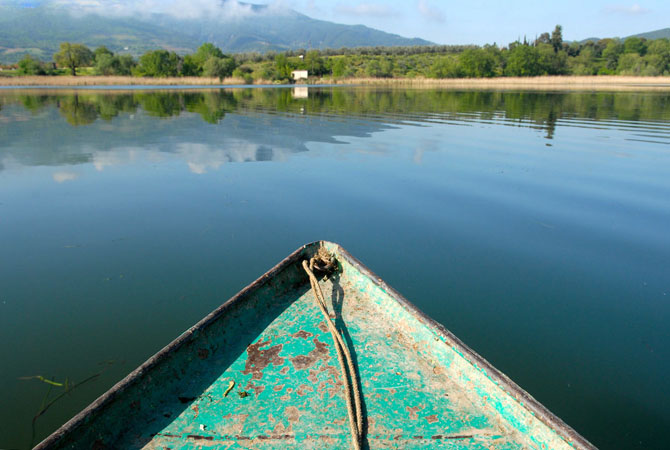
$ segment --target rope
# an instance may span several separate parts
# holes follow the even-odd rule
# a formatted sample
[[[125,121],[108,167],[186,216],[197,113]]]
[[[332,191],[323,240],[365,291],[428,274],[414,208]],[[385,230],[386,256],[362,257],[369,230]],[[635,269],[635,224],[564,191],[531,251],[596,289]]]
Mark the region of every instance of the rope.
[[[329,315],[321,288],[316,277],[312,271],[316,270],[324,272],[333,269],[335,265],[334,259],[321,247],[316,255],[308,261],[304,260],[302,265],[309,278],[316,302],[324,317],[333,338],[344,384],[350,430],[354,449],[360,450],[363,436],[363,426],[361,400],[361,395],[356,375],[355,368],[350,352],[342,336],[335,326]]]

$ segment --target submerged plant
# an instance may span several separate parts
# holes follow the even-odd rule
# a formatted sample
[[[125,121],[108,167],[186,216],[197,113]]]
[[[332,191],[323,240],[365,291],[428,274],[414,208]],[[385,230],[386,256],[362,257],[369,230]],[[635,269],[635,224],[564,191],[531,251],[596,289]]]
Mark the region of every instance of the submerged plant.
[[[104,369],[76,383],[71,381],[67,376],[63,382],[58,382],[53,377],[49,378],[39,375],[19,377],[18,380],[36,380],[48,385],[49,387],[45,395],[37,412],[32,420],[31,427],[31,439],[29,444],[29,448],[33,448],[35,439],[37,420],[46,413],[49,408],[64,397],[70,394],[77,388],[98,378],[104,371]],[[105,365],[111,365],[111,362],[105,362]]]

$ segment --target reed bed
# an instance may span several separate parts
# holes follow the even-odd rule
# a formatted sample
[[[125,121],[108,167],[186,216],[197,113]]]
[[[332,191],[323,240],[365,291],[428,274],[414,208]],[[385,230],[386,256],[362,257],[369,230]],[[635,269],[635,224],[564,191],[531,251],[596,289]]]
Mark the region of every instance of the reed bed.
[[[422,78],[402,79],[356,78],[333,80],[326,80],[330,83],[387,86],[397,86],[417,88],[477,89],[550,90],[597,90],[620,91],[659,90],[670,90],[670,77],[603,76],[542,76],[540,77],[509,77],[485,78],[433,79]]]
[[[619,91],[670,90],[670,77],[599,76],[542,76],[536,77],[461,78],[457,79],[396,78],[352,78],[340,79],[322,78],[316,84],[366,85],[377,86],[423,88],[466,89],[535,90],[596,90]],[[201,86],[244,85],[244,80],[232,77],[221,80],[217,78],[195,77],[143,78],[123,76],[14,76],[12,77],[0,77],[0,86],[33,86],[72,87],[99,86]],[[272,84],[269,80],[255,80],[255,85]]]
[[[231,77],[220,80],[218,78],[198,77],[179,77],[157,78],[146,78],[126,76],[83,76],[24,76],[0,77],[0,86],[63,86],[67,87],[82,86],[177,86],[186,85],[190,86],[231,85],[239,85],[244,84],[244,79]]]

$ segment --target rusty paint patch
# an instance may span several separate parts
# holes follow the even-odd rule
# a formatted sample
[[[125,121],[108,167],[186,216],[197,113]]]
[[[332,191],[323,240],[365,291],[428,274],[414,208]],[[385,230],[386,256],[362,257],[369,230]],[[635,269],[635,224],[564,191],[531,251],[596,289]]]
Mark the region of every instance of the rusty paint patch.
[[[314,392],[314,390],[311,386],[303,384],[299,386],[300,387],[296,390],[296,394],[298,394],[300,396],[305,396],[307,393]]]
[[[192,408],[192,409],[194,412],[195,413],[194,418],[197,418],[199,413],[199,408],[198,404],[194,404]]]
[[[263,371],[271,364],[277,366],[281,366],[284,362],[284,358],[280,357],[279,354],[283,347],[282,343],[263,350],[261,348],[269,344],[271,340],[267,338],[267,340],[252,344],[247,347],[248,358],[245,364],[245,370],[241,372],[244,374],[252,374],[252,379],[259,380],[263,378]]]
[[[220,436],[230,434],[242,434],[244,428],[250,414],[227,414],[222,417],[220,422],[215,425],[215,428],[212,434],[215,434]]]
[[[273,431],[273,433],[276,434],[282,434],[288,432],[286,431],[291,431],[291,427],[290,425],[287,429],[281,422],[279,422],[274,426]]]
[[[277,392],[282,390],[283,389],[285,385],[283,384],[279,385],[275,385],[273,388],[273,391]]]
[[[438,419],[437,415],[429,415],[431,416],[427,416],[426,419],[429,424],[432,424],[438,422],[439,419]]]
[[[254,391],[256,397],[257,397],[265,390],[265,386],[261,385],[256,385],[251,381],[249,381],[246,386],[246,389],[249,389]]]
[[[298,422],[300,420],[301,414],[299,410],[294,406],[288,406],[284,411],[284,416],[286,417],[289,422],[294,423]]]
[[[293,337],[298,338],[307,339],[313,336],[313,333],[302,330],[300,330],[292,335]]]
[[[207,359],[209,356],[209,350],[205,348],[200,348],[199,350],[198,348],[197,354],[198,358],[202,360]]]
[[[408,405],[405,409],[409,414],[411,420],[418,420],[418,412],[424,409],[425,407],[426,406],[421,405],[414,407],[409,407]]]
[[[328,361],[329,357],[328,344],[325,343],[318,340],[318,336],[312,340],[316,347],[306,355],[299,355],[294,358],[289,358],[296,370],[303,370],[313,366],[318,360]]]
[[[284,375],[288,373],[289,369],[289,366],[287,366],[283,367],[280,371],[280,374]]]

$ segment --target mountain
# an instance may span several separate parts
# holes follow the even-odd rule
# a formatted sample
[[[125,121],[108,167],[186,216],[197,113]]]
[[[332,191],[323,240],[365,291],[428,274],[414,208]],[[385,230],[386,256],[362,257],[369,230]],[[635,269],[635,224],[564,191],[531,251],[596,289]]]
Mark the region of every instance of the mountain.
[[[662,38],[666,38],[670,39],[670,28],[661,29],[649,32],[641,33],[629,37],[634,37],[645,38],[649,40],[659,39]]]
[[[153,13],[92,9],[75,10],[63,2],[23,2],[0,0],[0,62],[16,62],[27,52],[43,60],[50,60],[62,41],[83,43],[92,48],[103,45],[116,52],[124,52],[137,56],[149,50],[163,48],[183,54],[193,51],[204,42],[212,42],[226,52],[238,52],[298,49],[373,46],[405,46],[432,45],[432,43],[418,38],[407,38],[359,25],[345,25],[314,19],[292,10],[279,10],[263,5],[254,5],[234,2],[237,14],[226,14],[230,7],[231,0],[220,1],[221,12],[214,10],[184,14],[186,18],[167,12]]]
[[[663,38],[670,39],[670,28],[666,28],[662,29],[641,33],[629,36],[622,38],[624,40],[630,37],[644,38],[648,40],[653,40]],[[582,44],[590,41],[592,42],[596,42],[602,39],[598,37],[592,37],[577,41]]]

